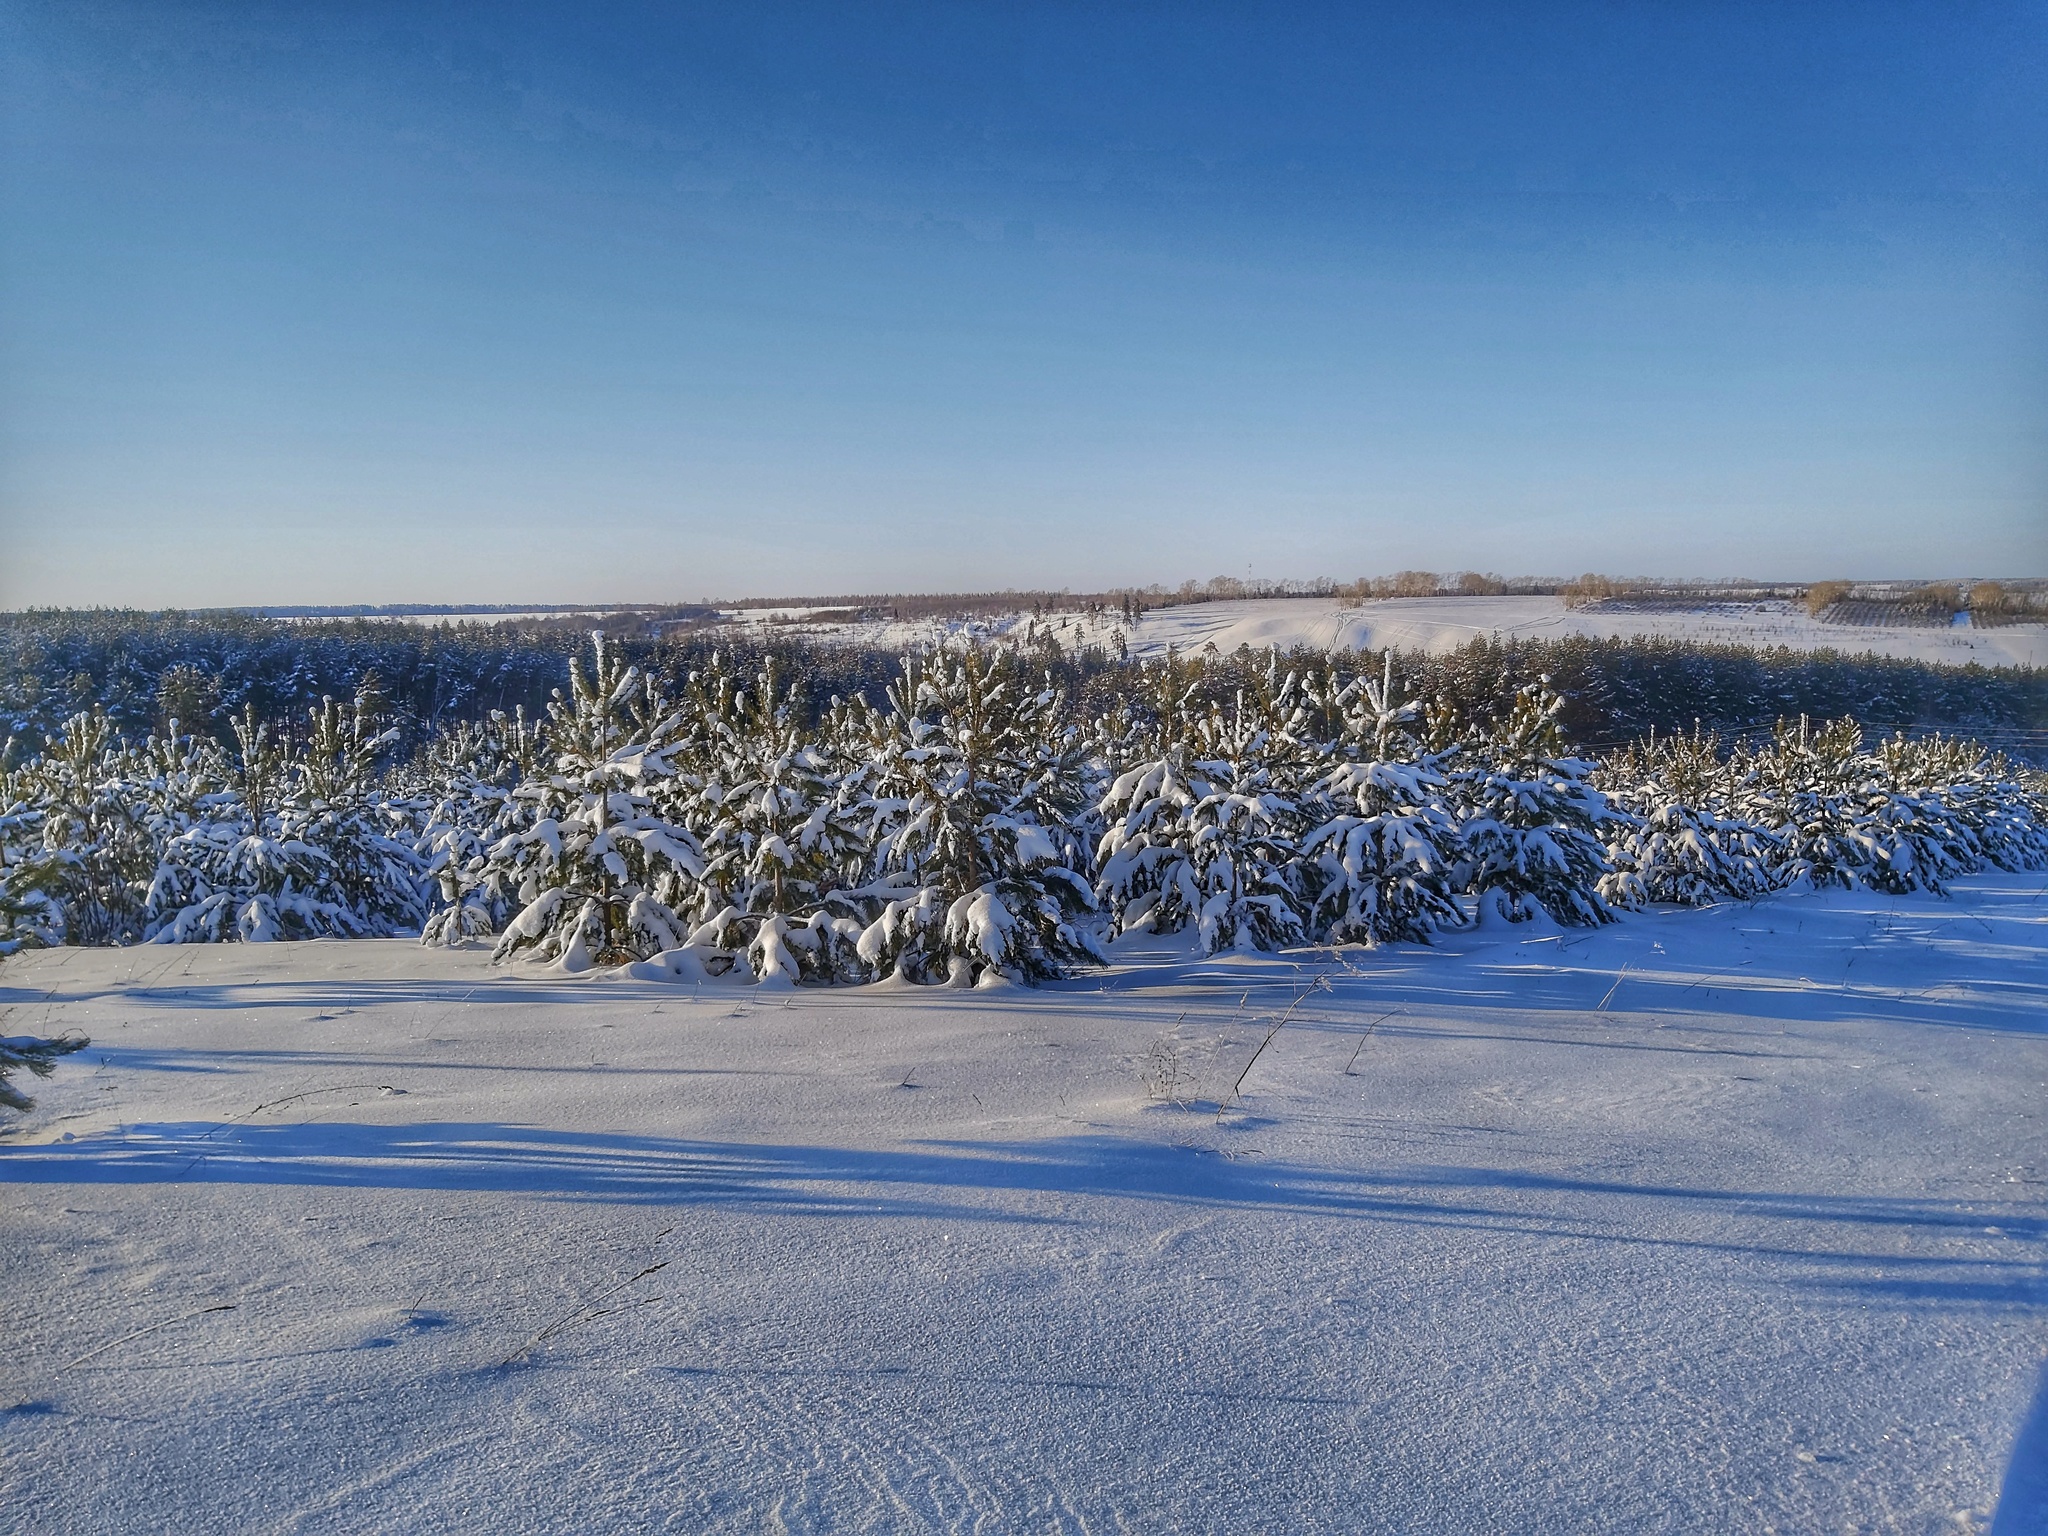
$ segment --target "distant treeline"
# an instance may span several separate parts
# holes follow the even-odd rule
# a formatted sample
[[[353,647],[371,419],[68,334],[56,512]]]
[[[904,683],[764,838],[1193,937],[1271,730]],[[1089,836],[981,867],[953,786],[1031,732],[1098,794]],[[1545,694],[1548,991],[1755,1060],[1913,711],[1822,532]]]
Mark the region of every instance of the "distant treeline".
[[[1442,694],[1479,719],[1498,714],[1521,684],[1545,674],[1568,700],[1561,721],[1577,745],[1600,748],[1699,726],[1730,739],[1769,731],[1778,719],[1854,717],[1870,731],[1965,733],[2035,758],[2048,743],[2048,669],[1936,665],[1889,657],[1669,640],[1567,637],[1543,642],[1477,640],[1445,656],[1404,659],[1420,692]]]
[[[587,640],[579,630],[510,632],[503,629],[431,628],[398,622],[359,620],[285,622],[247,613],[150,613],[109,610],[59,610],[0,615],[0,738],[12,733],[38,742],[72,715],[97,707],[106,711],[123,733],[140,737],[176,717],[188,728],[216,734],[248,705],[263,719],[296,719],[326,696],[349,697],[373,672],[392,712],[409,734],[429,733],[442,722],[485,716],[493,709],[537,711],[567,676],[567,658]]]
[[[28,756],[71,715],[100,708],[124,734],[139,738],[177,717],[187,728],[221,736],[245,708],[293,730],[324,697],[349,698],[371,678],[407,753],[450,723],[521,709],[538,716],[586,643],[587,627],[558,619],[519,627],[447,628],[358,620],[282,622],[253,615],[64,610],[0,615],[0,750]],[[1568,701],[1561,721],[1575,742],[1591,749],[1702,726],[1726,739],[1768,730],[1779,718],[1856,718],[1872,731],[1964,732],[2038,762],[2048,756],[2048,669],[1940,666],[1875,656],[1658,640],[1567,638],[1543,641],[1479,639],[1452,653],[1401,658],[1414,692],[1451,701],[1471,719],[1503,715],[1521,685],[1547,675]],[[894,654],[808,642],[635,628],[613,640],[629,660],[667,676],[685,675],[717,651],[745,670],[771,656],[814,717],[836,696],[880,702],[898,664]],[[1152,708],[1162,686],[1159,664],[1122,659],[1097,647],[1062,649],[1039,627],[1026,650],[1034,666],[1052,672],[1084,715]],[[1245,652],[1188,657],[1172,685],[1225,700],[1238,689],[1264,687],[1269,668],[1372,670],[1377,660],[1356,653]]]
[[[687,615],[708,612],[702,605],[496,603],[492,604],[392,604],[314,605],[289,605],[221,610],[238,614],[251,612],[270,618],[319,619],[374,617],[389,619],[446,619],[458,622],[496,623],[508,616],[581,615],[618,612],[659,612]]]

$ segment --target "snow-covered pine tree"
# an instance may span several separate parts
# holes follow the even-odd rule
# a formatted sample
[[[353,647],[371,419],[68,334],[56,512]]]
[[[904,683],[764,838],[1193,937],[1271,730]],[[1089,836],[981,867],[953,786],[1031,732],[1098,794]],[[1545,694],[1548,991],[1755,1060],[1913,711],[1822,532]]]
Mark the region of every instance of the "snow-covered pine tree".
[[[139,927],[140,899],[154,851],[137,817],[137,806],[124,787],[133,770],[132,755],[117,738],[112,721],[98,708],[65,720],[61,735],[48,741],[31,774],[46,854],[40,886],[62,907],[64,942],[79,944],[114,944],[133,939]]]
[[[1940,888],[1954,866],[1949,849],[1964,838],[1963,828],[1953,823],[1939,797],[1894,792],[1881,761],[1864,751],[1861,727],[1849,718],[1830,722],[1814,730],[1803,716],[1796,726],[1781,720],[1769,748],[1739,754],[1731,767],[1740,812],[1771,830],[1775,840],[1773,885],[1792,888],[1867,887],[1890,892]]]
[[[572,662],[570,696],[550,703],[549,743],[555,771],[523,781],[511,797],[532,820],[523,830],[502,836],[488,851],[487,864],[526,904],[504,930],[494,954],[500,960],[519,955],[556,962],[569,971],[631,962],[683,946],[690,928],[675,908],[690,905],[704,869],[703,851],[690,831],[655,812],[653,787],[672,772],[667,755],[675,748],[683,717],[635,667],[626,666],[596,633],[594,667],[589,678]]]
[[[882,719],[876,747],[875,822],[876,878],[863,893],[879,910],[858,941],[857,955],[873,971],[917,982],[965,985],[994,977],[1033,983],[1058,976],[1074,965],[1105,962],[1086,922],[1095,905],[1085,868],[1085,850],[1068,823],[1085,798],[1085,750],[1080,733],[1064,721],[1064,698],[1049,682],[1034,688],[1003,653],[976,649],[956,657],[941,652],[925,662],[906,657],[902,678],[889,689],[891,713]]]
[[[1305,765],[1315,760],[1286,730],[1296,705],[1290,681],[1269,675],[1268,686],[1256,694],[1238,693],[1230,709],[1200,703],[1200,667],[1183,674],[1171,656],[1162,670],[1154,753],[1115,776],[1096,809],[1106,824],[1097,849],[1098,889],[1110,915],[1112,934],[1140,930],[1171,933],[1193,924],[1205,953],[1236,947],[1279,949],[1302,938],[1304,901],[1298,845],[1305,827],[1299,787]]]
[[[187,821],[167,836],[147,892],[148,938],[156,943],[247,941],[391,935],[417,926],[423,911],[418,859],[405,835],[403,812],[384,805],[376,780],[376,757],[391,739],[375,728],[375,695],[365,692],[346,711],[330,698],[310,714],[308,748],[299,754],[248,706],[234,726],[239,752],[231,792],[197,795]],[[173,742],[162,759],[172,778],[194,765],[194,753],[180,761]],[[166,800],[184,799],[191,786],[180,786]]]
[[[1599,883],[1600,894],[1614,906],[1638,907],[1651,903],[1708,905],[1725,900],[1752,900],[1771,890],[1777,846],[1768,829],[1728,812],[1727,772],[1714,736],[1697,732],[1691,736],[1652,737],[1640,746],[1631,746],[1602,764],[1594,780],[1623,814],[1604,823],[1602,833],[1613,868]]]
[[[1943,894],[1950,879],[1984,868],[1986,861],[1973,828],[1956,810],[1953,784],[1938,782],[1902,737],[1875,752],[1859,754],[1857,800],[1878,860],[1866,883],[1896,895],[1923,889]]]
[[[2048,865],[2048,818],[2041,795],[2012,764],[1976,743],[1936,736],[1910,740],[1901,733],[1881,742],[1876,757],[1885,788],[1900,806],[1886,817],[1895,823],[1907,820],[1899,811],[1910,808],[1914,868],[1941,881],[1989,867],[2016,870]],[[1926,809],[1932,801],[1939,814]]]
[[[181,734],[181,721],[173,717],[166,720],[165,735],[149,737],[137,755],[139,772],[127,787],[147,834],[152,853],[148,875],[142,885],[144,934],[156,916],[152,907],[172,844],[201,824],[237,820],[243,813],[242,801],[235,789],[236,770],[227,752],[213,738]]]
[[[1967,834],[1978,865],[2016,871],[2048,866],[2048,775],[2025,768],[1974,742],[1936,736],[1909,741],[1901,736],[1886,743],[1882,752],[1893,784],[1918,793],[1934,787]]]
[[[271,819],[292,767],[289,750],[247,704],[242,717],[232,722],[238,750],[231,792],[209,797],[192,821],[164,840],[145,900],[150,922],[145,936],[157,943],[220,942],[238,939],[257,942],[347,928],[344,914],[338,908],[322,912],[308,893],[323,883],[319,855],[308,846],[276,839]],[[295,913],[297,934],[279,921],[279,898]]]
[[[1516,923],[1544,913],[1563,925],[1594,925],[1614,919],[1597,886],[1610,867],[1599,833],[1616,812],[1589,780],[1592,763],[1566,756],[1557,716],[1564,702],[1545,678],[1519,689],[1510,712],[1484,740],[1455,778],[1460,801],[1464,888],[1479,897],[1479,911]]]
[[[783,684],[771,657],[751,689],[741,689],[715,656],[710,667],[690,678],[684,697],[697,728],[669,789],[668,814],[697,834],[705,856],[692,942],[729,952],[763,982],[838,982],[865,979],[856,945],[866,922],[858,889],[866,878],[872,811],[866,792],[867,767],[847,751],[846,706],[835,700],[833,714],[806,740],[794,684]]]
[[[455,723],[428,746],[409,796],[421,811],[416,845],[429,886],[431,909],[421,931],[423,944],[450,946],[496,934],[520,908],[509,868],[491,864],[487,851],[505,837],[524,830],[512,790],[538,768],[542,729],[527,720],[522,706],[511,716],[495,710],[483,721]]]
[[[1309,904],[1311,936],[1333,943],[1429,942],[1432,933],[1464,922],[1454,883],[1463,852],[1459,830],[1449,807],[1450,784],[1433,755],[1425,753],[1413,730],[1421,705],[1403,699],[1391,650],[1377,683],[1366,678],[1333,693],[1323,687],[1337,732],[1331,755],[1341,760],[1314,785],[1307,799],[1322,822],[1301,841],[1307,879],[1314,894]]]
[[[0,846],[0,958],[22,949],[59,945],[65,940],[66,918],[63,901],[67,876],[77,857],[68,850],[49,848],[43,835],[44,812],[9,794],[12,785],[0,781]]]
[[[422,884],[423,862],[411,844],[409,818],[403,803],[393,804],[380,790],[378,758],[398,741],[398,731],[381,726],[383,701],[373,675],[362,683],[346,709],[330,697],[309,714],[309,737],[292,793],[279,812],[281,833],[315,848],[324,856],[330,897],[352,914],[359,932],[384,937],[419,928],[427,910]]]

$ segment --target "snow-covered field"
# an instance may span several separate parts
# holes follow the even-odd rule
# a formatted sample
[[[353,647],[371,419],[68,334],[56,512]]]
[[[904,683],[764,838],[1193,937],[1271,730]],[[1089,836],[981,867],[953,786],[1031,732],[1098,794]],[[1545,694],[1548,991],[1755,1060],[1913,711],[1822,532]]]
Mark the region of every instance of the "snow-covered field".
[[[723,628],[889,650],[1022,636],[1031,623],[1050,630],[1064,644],[1114,646],[1119,633],[1132,654],[1151,655],[1212,645],[1223,651],[1251,647],[1448,651],[1477,638],[1655,637],[1804,650],[1830,649],[1937,663],[2048,666],[2048,624],[2024,624],[1991,628],[1890,628],[1822,622],[1790,602],[1707,604],[1695,609],[1568,609],[1560,597],[1402,598],[1350,603],[1334,598],[1279,598],[1207,603],[1154,609],[1127,626],[1119,614],[1057,613],[1035,620],[1029,615],[966,621],[815,618],[845,610],[792,607],[723,609]],[[496,624],[540,619],[601,618],[610,610],[592,609],[585,613],[554,611],[366,615],[369,619],[393,622]]]
[[[1446,651],[1481,636],[1552,639],[1574,635],[1604,638],[1654,637],[1756,646],[1878,654],[1928,662],[2048,665],[2048,626],[2033,624],[1991,628],[1889,628],[1823,623],[1790,603],[1708,605],[1697,609],[1625,611],[1568,608],[1555,597],[1387,599],[1349,608],[1328,600],[1279,599],[1270,601],[1208,604],[1156,611],[1143,616],[1138,639],[1144,647],[1217,645],[1218,650],[1304,643],[1320,647]]]
[[[3,1523],[18,1531],[1964,1531],[1984,1528],[2048,1348],[2048,901],[2040,875],[1970,879],[1951,901],[1831,894],[1633,917],[1606,931],[1485,930],[1424,949],[1194,959],[1165,940],[1126,941],[1111,972],[1039,991],[783,990],[565,978],[397,940],[36,952],[0,967],[6,1031],[93,1035],[0,1139],[8,1377],[0,1417]]]
[[[1167,649],[1310,646],[1329,649],[1451,650],[1476,638],[1653,637],[1808,650],[1830,649],[1952,664],[2048,666],[2048,625],[2032,624],[1992,628],[1891,628],[1823,623],[1791,603],[1705,605],[1697,609],[1628,611],[1570,609],[1557,597],[1393,598],[1349,606],[1337,599],[1271,599],[1206,603],[1152,610],[1126,628],[1119,615],[1057,614],[1040,621],[1064,644],[1112,645],[1119,629],[1133,654],[1158,654]],[[1032,620],[806,623],[801,609],[728,610],[732,625],[887,649],[974,637],[1019,635]]]

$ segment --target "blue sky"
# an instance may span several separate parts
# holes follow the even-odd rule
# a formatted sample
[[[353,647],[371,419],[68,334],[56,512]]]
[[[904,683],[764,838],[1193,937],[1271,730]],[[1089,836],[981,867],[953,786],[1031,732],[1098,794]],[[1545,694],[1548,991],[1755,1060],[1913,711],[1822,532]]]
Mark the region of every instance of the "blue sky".
[[[2048,573],[2048,6],[2024,5],[868,6],[47,5],[21,0],[0,13],[0,605],[616,599],[1167,582],[1218,574],[1343,577],[1408,568],[1783,576]]]

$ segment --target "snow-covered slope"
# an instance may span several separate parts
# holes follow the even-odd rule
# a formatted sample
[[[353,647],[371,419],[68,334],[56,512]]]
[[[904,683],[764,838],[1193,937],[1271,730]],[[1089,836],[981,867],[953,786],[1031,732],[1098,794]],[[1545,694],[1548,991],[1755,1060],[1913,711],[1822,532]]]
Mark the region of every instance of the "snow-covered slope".
[[[1727,604],[1680,610],[1569,609],[1558,597],[1392,598],[1349,605],[1337,599],[1271,599],[1207,603],[1151,610],[1129,627],[1116,615],[1059,614],[1038,621],[1063,643],[1114,644],[1118,632],[1136,655],[1213,645],[1226,652],[1242,646],[1447,651],[1481,636],[1528,638],[1648,636],[1753,646],[1866,653],[1951,664],[2048,666],[2048,625],[2032,624],[1991,628],[1887,628],[1822,622],[1791,603]],[[1022,618],[969,623],[938,621],[806,622],[803,610],[731,610],[733,624],[884,648],[1020,633],[1033,620]]]
[[[1931,662],[2048,665],[2048,625],[2018,625],[1989,629],[1888,628],[1824,623],[1789,603],[1709,605],[1697,609],[1618,611],[1596,608],[1568,609],[1561,599],[1546,597],[1388,599],[1349,607],[1329,600],[1295,599],[1195,605],[1145,614],[1136,639],[1141,647],[1216,645],[1219,649],[1301,643],[1330,648],[1449,650],[1481,635],[1528,638],[1649,636],[1719,643],[1866,652]]]
[[[83,1027],[95,1037],[0,1140],[0,1287],[11,1329],[0,1444],[8,1525],[24,1531],[1638,1531],[1982,1530],[2047,1350],[2048,905],[2038,875],[1964,881],[1952,902],[1837,894],[1637,917],[1597,933],[1492,929],[1426,949],[1194,959],[1162,940],[1123,945],[1111,972],[1038,992],[701,988],[492,969],[483,956],[391,941],[41,952],[0,969],[9,1033]]]

